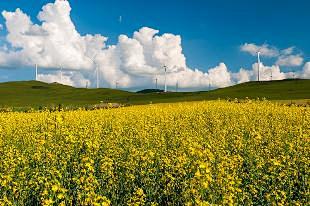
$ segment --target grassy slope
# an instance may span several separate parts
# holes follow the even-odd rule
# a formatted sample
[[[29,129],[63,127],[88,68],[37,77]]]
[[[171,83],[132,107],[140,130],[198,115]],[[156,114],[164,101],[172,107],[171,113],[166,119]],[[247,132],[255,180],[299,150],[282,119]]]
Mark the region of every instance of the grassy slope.
[[[58,84],[47,84],[42,82],[30,81],[26,81],[22,82],[16,82],[0,83],[0,106],[38,106],[58,104],[71,105],[77,105],[94,104],[99,102],[103,100],[107,100],[121,98],[131,95],[131,93],[123,91],[110,89],[87,89],[75,88]]]
[[[58,84],[49,84],[33,81],[0,83],[0,107],[7,106],[19,107],[24,106],[31,106],[35,107],[40,106],[47,106],[59,104],[68,105],[77,105],[96,104],[101,101],[108,102],[115,102],[131,104],[145,104],[151,102],[155,103],[164,102],[191,101],[224,98],[241,98],[250,97],[248,98],[265,97],[272,100],[310,99],[310,80],[282,80],[284,81],[261,82],[250,82],[208,92],[196,92],[160,93],[142,94],[110,89],[80,89]]]

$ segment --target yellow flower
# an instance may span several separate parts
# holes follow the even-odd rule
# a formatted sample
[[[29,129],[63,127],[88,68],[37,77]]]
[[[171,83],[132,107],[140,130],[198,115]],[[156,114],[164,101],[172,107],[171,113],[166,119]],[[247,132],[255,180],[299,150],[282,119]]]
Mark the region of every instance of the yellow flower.
[[[59,190],[59,186],[57,184],[52,186],[52,190],[53,192],[57,192]]]
[[[65,196],[61,193],[60,192],[57,196],[58,199],[63,199],[64,197]]]

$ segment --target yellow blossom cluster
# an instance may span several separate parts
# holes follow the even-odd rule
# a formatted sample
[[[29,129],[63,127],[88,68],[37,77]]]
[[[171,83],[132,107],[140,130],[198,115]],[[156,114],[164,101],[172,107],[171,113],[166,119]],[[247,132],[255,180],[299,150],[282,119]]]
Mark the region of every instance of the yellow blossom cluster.
[[[221,101],[148,105],[90,111],[79,110],[73,111],[18,113],[0,113],[0,205],[305,205],[309,204],[310,149],[309,145],[310,129],[310,107],[285,106],[265,101],[249,101],[241,103]]]

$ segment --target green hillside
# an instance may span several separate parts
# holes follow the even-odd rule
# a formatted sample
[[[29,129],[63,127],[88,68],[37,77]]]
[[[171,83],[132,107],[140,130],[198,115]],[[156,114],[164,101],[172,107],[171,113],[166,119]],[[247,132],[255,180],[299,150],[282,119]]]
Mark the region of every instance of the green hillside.
[[[97,104],[101,102],[113,102],[127,104],[141,104],[169,102],[206,100],[217,99],[237,98],[241,99],[246,97],[250,98],[265,97],[271,100],[287,100],[310,99],[310,80],[283,80],[279,81],[257,82],[249,82],[225,88],[210,91],[188,92],[148,93],[137,93],[111,89],[91,89],[75,88],[55,83],[50,84],[34,81],[8,82],[4,83],[0,83],[0,107],[28,107],[51,106],[60,104],[64,105],[79,106]]]

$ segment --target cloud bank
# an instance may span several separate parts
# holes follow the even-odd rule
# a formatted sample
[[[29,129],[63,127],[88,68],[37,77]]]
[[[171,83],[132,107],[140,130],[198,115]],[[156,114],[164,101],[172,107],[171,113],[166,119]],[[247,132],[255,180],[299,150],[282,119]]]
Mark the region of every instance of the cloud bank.
[[[53,3],[50,3],[44,6],[38,15],[38,19],[42,24],[34,24],[28,15],[18,9],[13,12],[3,11],[2,14],[5,20],[5,26],[7,31],[6,42],[0,49],[0,67],[33,67],[37,63],[41,71],[55,69],[55,72],[41,72],[38,77],[40,81],[53,82],[58,82],[79,87],[95,86],[96,68],[99,72],[100,87],[114,87],[116,83],[123,89],[153,87],[157,78],[159,86],[164,84],[164,71],[163,66],[167,65],[167,86],[174,87],[177,83],[179,88],[198,89],[213,87],[223,87],[246,81],[255,80],[257,69],[257,64],[253,64],[252,68],[248,70],[243,68],[237,73],[231,73],[223,62],[205,72],[188,67],[182,49],[182,41],[180,36],[168,33],[160,35],[158,30],[144,27],[133,33],[132,38],[125,35],[119,35],[117,44],[111,45],[105,44],[108,38],[100,34],[92,35],[81,35],[76,29],[70,17],[71,8],[68,1],[57,0]],[[244,44],[240,49],[254,56],[259,49],[264,57],[278,57],[276,66],[260,66],[262,79],[266,80],[273,79],[284,79],[288,75],[280,71],[280,66],[300,66],[303,62],[302,55],[293,53],[294,47],[282,51],[265,44],[261,46],[253,44]],[[306,64],[302,73],[298,74],[302,77],[309,75],[309,64]],[[63,74],[59,73],[59,68],[63,68]]]
[[[281,51],[281,55],[279,56],[277,61],[276,64],[281,66],[296,67],[300,66],[302,65],[304,60],[302,56],[302,54],[298,53],[295,52],[296,48],[294,47],[290,47]]]
[[[246,43],[240,47],[241,51],[250,53],[252,56],[256,56],[259,51],[261,56],[270,57],[275,57],[279,55],[279,52],[277,48],[269,46],[268,44],[264,44],[260,46],[256,45],[252,43]]]
[[[251,54],[252,56],[256,56],[259,51],[260,55],[269,58],[277,58],[277,60],[275,64],[281,66],[293,67],[297,67],[302,65],[304,60],[301,53],[296,53],[295,48],[296,47],[290,47],[286,49],[280,50],[267,44],[264,44],[260,46],[252,43],[246,43],[240,47],[240,50],[247,53]]]

